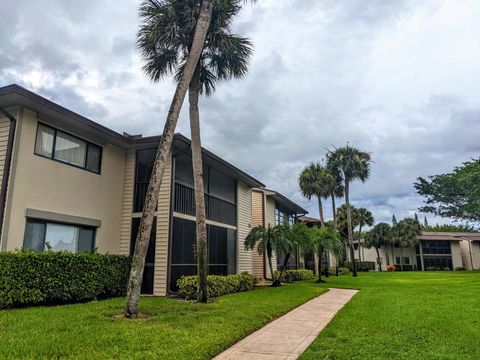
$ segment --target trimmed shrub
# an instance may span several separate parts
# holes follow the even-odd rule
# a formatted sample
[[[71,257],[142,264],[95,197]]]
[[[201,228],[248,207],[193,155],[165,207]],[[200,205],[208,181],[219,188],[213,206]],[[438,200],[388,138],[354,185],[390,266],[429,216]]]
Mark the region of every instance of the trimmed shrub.
[[[283,282],[289,282],[306,280],[313,279],[315,276],[312,270],[304,269],[299,269],[295,270],[286,270],[283,274],[283,275],[279,280]],[[280,275],[280,271],[275,271],[274,273],[274,277],[279,279]]]
[[[80,302],[100,298],[124,296],[126,293],[131,261],[129,257],[118,255],[110,255],[91,253],[46,252],[40,253],[28,251],[0,253],[0,308],[39,304],[58,304]]]
[[[372,261],[362,261],[360,264],[357,259],[355,262],[357,271],[366,272],[371,271],[375,271],[376,263]],[[346,267],[351,271],[352,271],[352,262],[350,261],[346,261],[344,265]]]
[[[442,268],[434,267],[428,267],[424,270],[429,271],[440,271],[441,269]]]
[[[466,268],[464,267],[455,267],[455,271],[466,271]]]
[[[207,277],[208,287],[208,297],[217,297],[223,295],[232,293],[252,290],[257,282],[251,274],[245,272],[240,274],[223,276],[219,275],[210,275]],[[178,294],[185,299],[195,299],[197,291],[197,276],[183,276],[177,280]]]

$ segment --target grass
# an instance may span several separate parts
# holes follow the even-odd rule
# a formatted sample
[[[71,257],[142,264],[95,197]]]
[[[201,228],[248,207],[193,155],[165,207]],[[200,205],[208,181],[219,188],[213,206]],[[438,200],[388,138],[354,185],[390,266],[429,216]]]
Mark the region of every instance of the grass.
[[[401,272],[396,273],[362,273],[355,279],[350,276],[329,277],[326,286],[356,288],[362,289],[335,317],[301,357],[301,360],[318,359],[455,359],[480,359],[480,272]]]
[[[283,286],[279,288],[261,288],[253,291],[223,296],[208,304],[198,304],[164,298],[144,297],[141,301],[141,311],[150,314],[150,318],[131,320],[111,317],[122,312],[125,299],[115,299],[81,304],[0,311],[0,359],[46,358],[97,359],[126,358],[131,359],[209,359],[247,335],[274,319],[312,298],[321,294],[327,290],[310,281]]]

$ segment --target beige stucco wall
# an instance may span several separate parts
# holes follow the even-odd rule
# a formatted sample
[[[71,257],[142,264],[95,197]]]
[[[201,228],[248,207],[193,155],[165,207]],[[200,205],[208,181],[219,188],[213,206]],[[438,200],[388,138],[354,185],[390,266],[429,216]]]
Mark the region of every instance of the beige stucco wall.
[[[8,196],[5,229],[6,251],[22,248],[26,217],[25,216],[27,208],[100,220],[102,226],[97,230],[96,239],[96,246],[99,252],[119,253],[120,249],[119,244],[125,160],[125,151],[109,144],[101,144],[103,149],[101,175],[96,174],[55,161],[34,155],[34,149],[37,125],[37,114],[27,109],[23,109],[23,114],[18,118],[14,152],[14,157]]]
[[[462,257],[463,266],[468,270],[480,270],[480,241],[475,241],[461,240],[460,245]]]
[[[246,272],[252,273],[252,252],[245,249],[244,242],[251,228],[252,222],[252,192],[250,187],[242,182],[238,182],[237,185],[237,273]]]
[[[1,188],[3,178],[4,168],[6,157],[7,148],[8,142],[8,138],[10,126],[10,120],[6,118],[0,116],[0,186]]]

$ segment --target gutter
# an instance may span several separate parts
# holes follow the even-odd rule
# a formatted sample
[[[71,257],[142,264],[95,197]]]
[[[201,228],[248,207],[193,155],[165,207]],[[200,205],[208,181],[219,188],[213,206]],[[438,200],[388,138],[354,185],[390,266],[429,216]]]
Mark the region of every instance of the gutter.
[[[3,238],[2,234],[6,203],[8,183],[10,172],[13,149],[14,139],[16,128],[17,119],[6,110],[0,106],[0,113],[7,117],[10,121],[10,125],[8,137],[7,148],[1,187],[0,190],[0,244],[3,245]]]

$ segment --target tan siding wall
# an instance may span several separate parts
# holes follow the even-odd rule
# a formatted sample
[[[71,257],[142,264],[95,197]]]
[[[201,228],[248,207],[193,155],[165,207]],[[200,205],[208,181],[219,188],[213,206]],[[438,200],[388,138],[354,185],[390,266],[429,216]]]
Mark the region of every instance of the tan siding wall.
[[[252,191],[252,199],[251,203],[252,209],[252,227],[259,226],[263,225],[263,219],[264,217],[262,204],[264,195],[263,192]],[[258,254],[256,246],[252,253],[252,268],[254,276],[260,279],[264,279],[264,256]]]
[[[168,242],[169,236],[170,214],[171,187],[172,181],[171,164],[172,157],[170,153],[166,166],[159,194],[157,217],[156,242],[154,281],[154,295],[161,296],[165,296],[167,291],[168,258]]]
[[[246,272],[252,273],[252,252],[244,249],[244,242],[251,228],[252,220],[252,201],[251,188],[244,183],[238,182],[237,187],[237,273]]]
[[[457,267],[462,267],[463,265],[461,251],[459,241],[452,241],[450,242],[451,246],[452,260],[453,269],[455,269]]]
[[[275,200],[271,197],[267,196],[266,201],[266,226],[270,225],[271,227],[275,226]],[[277,270],[277,259],[275,253],[272,256],[272,266],[274,271]],[[268,264],[268,260],[267,258],[266,265],[267,273],[267,277],[271,277],[270,269],[269,268]]]
[[[125,163],[124,188],[123,191],[122,219],[120,237],[120,254],[125,255],[129,255],[130,249],[131,234],[132,212],[133,194],[135,171],[135,151],[132,150],[127,152]]]
[[[119,241],[120,235],[125,167],[125,151],[110,144],[102,144],[103,148],[101,175],[96,174],[55,161],[34,155],[34,148],[37,125],[37,118],[36,113],[25,108],[23,114],[18,120],[16,142],[14,155],[16,164],[11,174],[9,202],[9,219],[5,234],[6,250],[20,249],[23,245],[23,240],[26,218],[26,208],[100,220],[102,225],[97,229],[96,244],[98,251],[102,253],[106,252],[118,254],[120,250]]]
[[[8,143],[8,137],[10,126],[10,121],[6,118],[4,118],[0,117],[0,187],[1,187],[3,179],[4,167],[6,158],[6,154]]]

